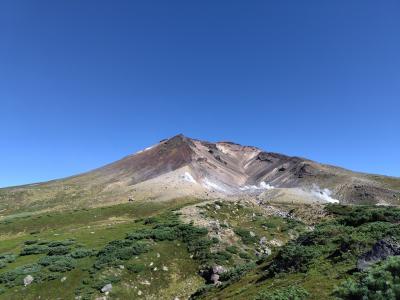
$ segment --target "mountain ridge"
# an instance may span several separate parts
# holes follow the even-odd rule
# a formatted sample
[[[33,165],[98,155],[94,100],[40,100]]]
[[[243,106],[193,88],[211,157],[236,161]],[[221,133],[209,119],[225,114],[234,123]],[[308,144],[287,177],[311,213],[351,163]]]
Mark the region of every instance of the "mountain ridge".
[[[396,178],[356,172],[343,168],[320,163],[304,158],[265,151],[257,147],[241,145],[230,141],[211,142],[194,139],[179,134],[114,162],[84,173],[50,181],[0,189],[0,209],[18,211],[27,209],[32,210],[55,209],[66,207],[94,206],[131,200],[166,200],[174,198],[190,196],[202,198],[223,198],[252,197],[262,201],[298,201],[307,203],[320,202],[335,202],[359,204],[400,205],[400,179]]]

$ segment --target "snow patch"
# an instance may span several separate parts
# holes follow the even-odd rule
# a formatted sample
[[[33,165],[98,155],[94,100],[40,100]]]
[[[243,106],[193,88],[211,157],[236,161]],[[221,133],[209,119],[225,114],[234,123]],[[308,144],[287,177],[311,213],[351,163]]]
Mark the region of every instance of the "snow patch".
[[[316,185],[314,185],[311,191],[312,194],[317,197],[327,202],[332,203],[339,203],[339,200],[335,199],[331,197],[332,192],[328,189],[327,188],[323,189],[321,189]]]
[[[207,178],[207,177],[203,179],[203,186],[210,190],[213,189],[223,192],[226,192],[226,189],[216,183],[211,181]]]
[[[192,183],[197,183],[197,182],[189,172],[185,172],[182,176],[181,174],[181,178],[186,181]]]
[[[253,190],[270,190],[275,188],[272,185],[268,184],[263,181],[258,185],[260,186],[253,185],[249,185],[251,186],[245,185],[244,187],[238,188],[242,191]]]
[[[155,147],[155,145],[148,147],[142,150],[136,152],[136,154],[138,154],[149,150]]]

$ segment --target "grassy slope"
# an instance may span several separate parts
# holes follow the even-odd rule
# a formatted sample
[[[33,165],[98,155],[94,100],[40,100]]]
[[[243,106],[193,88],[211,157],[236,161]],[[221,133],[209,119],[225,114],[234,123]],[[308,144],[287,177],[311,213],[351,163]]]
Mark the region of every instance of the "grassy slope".
[[[259,239],[264,236],[269,240],[280,240],[283,244],[293,235],[304,231],[305,226],[297,222],[290,222],[289,226],[285,219],[278,217],[267,217],[259,207],[241,203],[221,202],[197,204],[201,200],[185,198],[167,202],[147,202],[119,204],[114,206],[41,213],[29,213],[10,215],[0,220],[0,253],[13,253],[17,259],[0,269],[0,276],[8,272],[13,272],[16,268],[39,262],[47,254],[20,255],[26,241],[36,240],[35,245],[44,242],[74,240],[71,251],[81,247],[98,251],[102,249],[111,241],[124,239],[128,233],[150,227],[142,221],[149,217],[156,217],[160,219],[181,207],[197,205],[206,220],[218,220],[224,227],[232,232],[241,229],[246,233],[254,232],[255,237],[241,237],[234,234],[234,240],[211,239],[212,235],[207,238],[211,243],[212,258],[200,261],[192,259],[193,253],[189,253],[186,244],[178,240],[146,240],[150,250],[123,262],[124,270],[117,266],[106,267],[92,276],[89,271],[98,258],[94,255],[76,260],[77,265],[73,270],[59,273],[50,273],[45,267],[43,273],[56,276],[54,280],[45,279],[41,284],[35,282],[24,288],[21,281],[28,273],[17,279],[11,287],[0,283],[0,299],[39,299],[54,299],[61,296],[62,299],[73,299],[76,294],[85,294],[93,283],[102,279],[114,277],[118,278],[111,293],[112,298],[127,299],[136,297],[146,299],[171,299],[175,297],[186,298],[204,285],[204,280],[199,274],[200,264],[217,262],[229,269],[257,260],[255,254],[259,249]],[[130,265],[145,266],[140,272],[134,273],[126,268]],[[98,291],[90,296],[91,299],[102,294]],[[215,210],[216,203],[221,207]],[[62,277],[66,277],[65,281],[61,282]]]
[[[101,249],[108,241],[124,238],[127,233],[141,226],[135,220],[179,208],[183,205],[197,201],[193,199],[180,200],[167,203],[134,203],[98,208],[11,218],[1,222],[0,227],[1,240],[0,253],[10,252],[17,255],[23,247],[24,241],[35,239],[41,241],[47,241],[64,240],[72,238],[86,248],[95,249]],[[156,286],[163,286],[165,295],[174,296],[187,296],[199,287],[202,283],[202,279],[196,274],[197,265],[190,257],[185,247],[176,242],[159,242],[148,252],[140,256],[137,261],[148,266],[152,261],[154,266],[147,268],[138,276],[130,274],[125,270],[117,270],[124,284],[120,284],[112,291],[117,296],[124,297],[140,290],[145,294],[157,294]],[[19,286],[11,288],[2,287],[3,292],[0,296],[1,299],[37,299],[39,295],[44,299],[54,299],[62,295],[62,299],[73,299],[75,290],[89,274],[83,269],[93,264],[95,258],[89,257],[80,260],[77,268],[62,275],[68,278],[64,283],[58,279],[38,284],[33,284],[26,288]],[[18,256],[16,260],[0,270],[1,274],[14,269],[19,266],[35,262],[45,255]],[[140,285],[141,278],[152,278],[152,286]],[[168,272],[160,270],[164,264],[168,268]],[[151,271],[158,266],[158,271]]]
[[[400,230],[398,226],[400,219],[400,209],[394,208],[360,207],[331,206],[327,207],[334,217],[321,222],[314,231],[305,233],[296,240],[282,247],[279,253],[261,261],[258,267],[244,275],[240,279],[229,284],[214,288],[197,298],[202,299],[255,299],[261,290],[270,292],[279,289],[298,286],[305,289],[309,294],[306,299],[337,299],[333,293],[335,288],[349,278],[357,278],[358,274],[356,268],[357,258],[370,249],[374,243],[383,238],[388,238],[400,240]],[[301,260],[303,253],[310,253],[310,257],[299,264],[302,269],[295,269],[295,263]],[[288,248],[290,244],[298,251],[294,252]],[[277,299],[275,298],[259,298],[263,299]],[[278,256],[281,252],[285,256]],[[286,267],[282,263],[286,263]]]

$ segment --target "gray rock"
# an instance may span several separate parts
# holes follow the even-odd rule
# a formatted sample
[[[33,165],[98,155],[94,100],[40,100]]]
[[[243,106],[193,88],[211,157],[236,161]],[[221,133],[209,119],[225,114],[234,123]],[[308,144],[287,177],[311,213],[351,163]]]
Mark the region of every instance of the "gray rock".
[[[216,266],[213,266],[212,270],[214,275],[215,274],[221,274],[225,272],[226,272],[226,270],[223,266],[217,265],[215,265]]]
[[[33,282],[34,278],[33,276],[29,275],[27,275],[23,280],[24,286],[28,286],[29,285]]]
[[[111,291],[112,289],[112,284],[110,283],[108,284],[107,284],[104,286],[103,287],[101,290],[101,292],[105,293]]]
[[[373,245],[371,250],[360,256],[357,262],[357,268],[360,270],[364,270],[370,265],[385,259],[391,256],[395,256],[400,255],[400,243],[392,239],[384,239],[380,240],[375,244]]]
[[[221,277],[217,274],[212,274],[211,276],[211,280],[213,284],[215,284],[219,283],[219,278]]]

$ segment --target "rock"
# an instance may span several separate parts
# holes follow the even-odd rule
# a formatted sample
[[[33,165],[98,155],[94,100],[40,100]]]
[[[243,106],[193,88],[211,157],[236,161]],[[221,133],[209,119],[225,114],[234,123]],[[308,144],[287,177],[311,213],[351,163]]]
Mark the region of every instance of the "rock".
[[[219,283],[219,278],[221,277],[217,274],[212,274],[211,277],[211,281],[214,285],[215,284]]]
[[[28,286],[29,285],[33,282],[34,278],[33,276],[29,275],[27,275],[23,280],[24,286]]]
[[[124,265],[119,265],[119,266],[120,269],[124,269],[125,268]]]
[[[267,238],[265,237],[261,237],[259,241],[259,244],[262,245],[266,244],[267,240]]]
[[[255,237],[256,236],[254,232],[250,231],[249,233],[251,237]]]
[[[110,283],[108,284],[107,284],[104,286],[103,287],[101,290],[101,292],[106,293],[104,292],[108,292],[112,290],[112,284]]]
[[[218,265],[214,265],[216,266],[213,266],[212,271],[214,274],[221,274],[227,271],[226,270],[223,266]]]
[[[391,256],[395,256],[400,255],[400,243],[392,239],[389,238],[380,240],[372,246],[372,249],[361,256],[359,258],[357,262],[357,268],[360,270],[364,270],[370,265],[385,259]]]
[[[142,295],[142,291],[139,290],[137,294],[140,296]]]
[[[65,277],[62,277],[60,281],[63,282],[68,278],[64,276]]]
[[[157,253],[157,258],[160,258],[160,253]]]
[[[164,271],[168,271],[168,267],[167,266],[163,266],[162,269]]]
[[[217,204],[215,206],[216,211],[217,210],[221,209],[221,206]]]
[[[147,280],[143,280],[145,281],[141,281],[140,284],[145,285],[150,285],[151,283]]]

